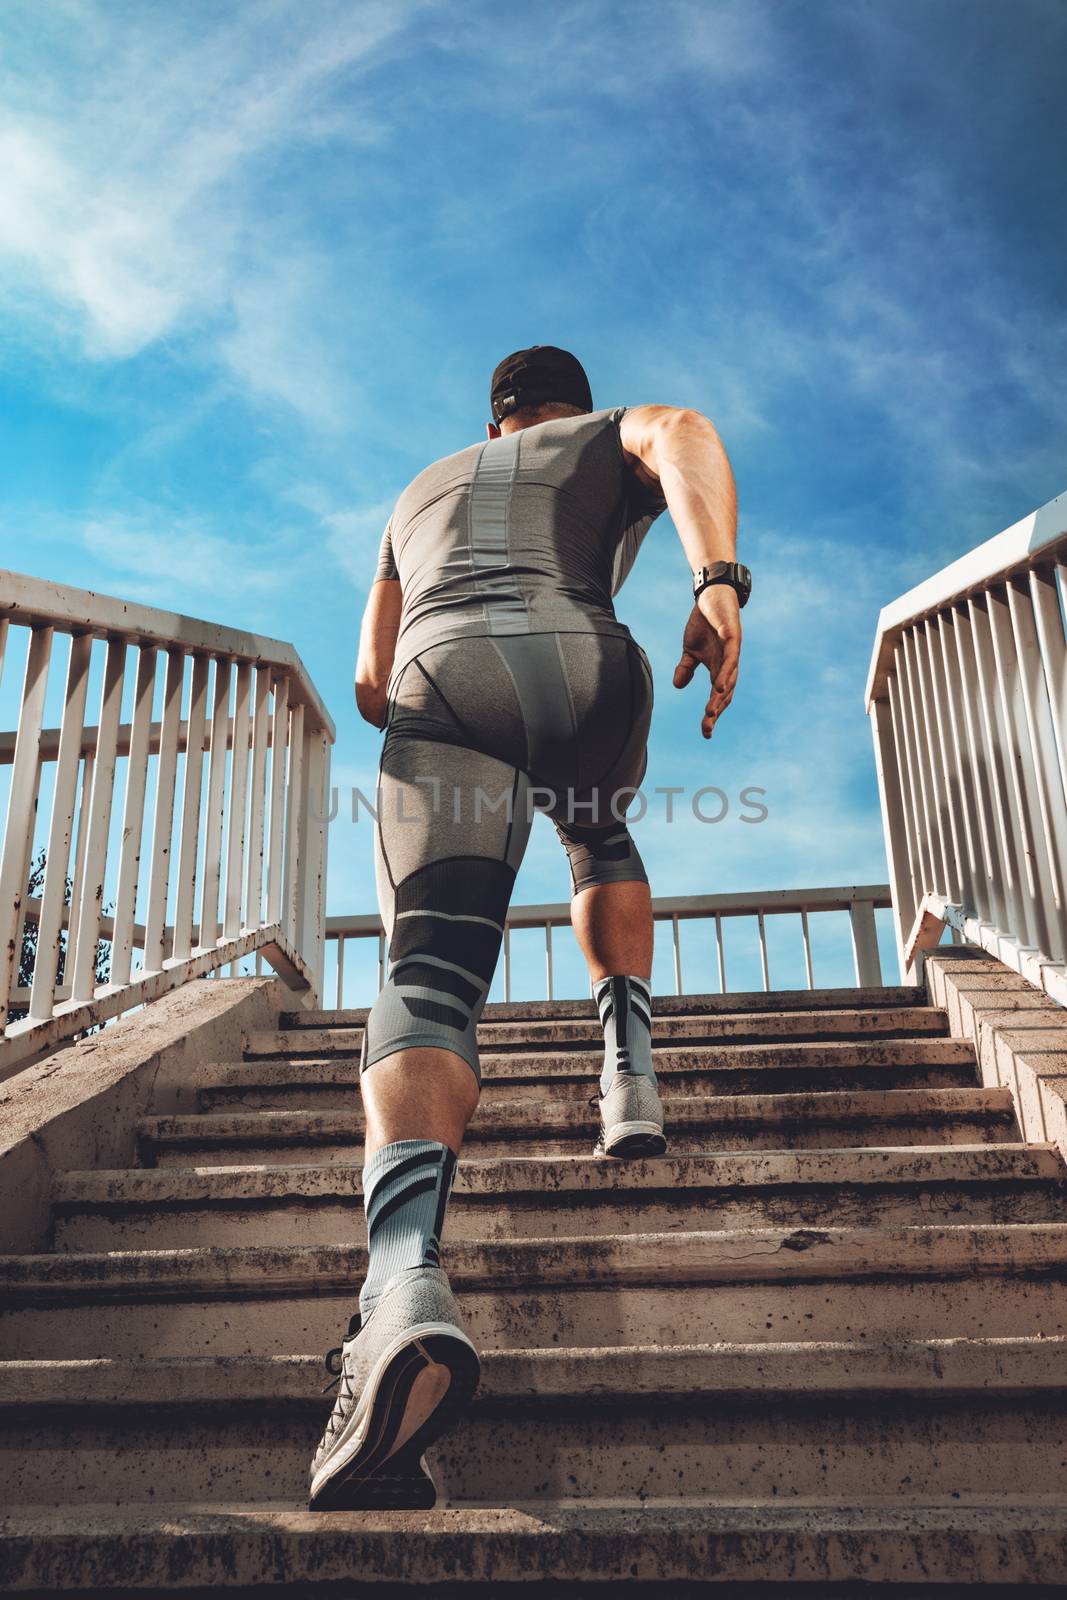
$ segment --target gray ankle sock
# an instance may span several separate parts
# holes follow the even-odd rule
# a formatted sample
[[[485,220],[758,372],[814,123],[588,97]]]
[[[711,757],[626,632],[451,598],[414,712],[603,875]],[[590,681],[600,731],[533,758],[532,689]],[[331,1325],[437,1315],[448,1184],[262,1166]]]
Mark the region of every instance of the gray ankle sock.
[[[406,1269],[439,1265],[440,1237],[457,1160],[449,1147],[430,1140],[401,1140],[382,1147],[373,1154],[363,1167],[363,1191],[368,1230],[369,1263],[367,1277],[360,1293],[360,1313],[365,1320],[391,1277]]]
[[[601,1094],[606,1094],[618,1072],[646,1076],[656,1083],[651,1050],[651,1000],[649,980],[634,976],[611,976],[594,984],[594,993],[605,1034],[605,1058],[600,1083]]]

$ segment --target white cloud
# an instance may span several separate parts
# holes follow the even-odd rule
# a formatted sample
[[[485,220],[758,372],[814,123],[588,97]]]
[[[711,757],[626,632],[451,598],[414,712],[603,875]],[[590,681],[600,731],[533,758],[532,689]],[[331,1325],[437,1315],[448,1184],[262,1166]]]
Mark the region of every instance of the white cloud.
[[[394,505],[394,498],[376,501],[370,504],[338,507],[318,484],[300,483],[287,486],[284,496],[288,501],[314,517],[323,531],[327,552],[359,590],[368,590],[376,567],[382,537]]]
[[[23,9],[24,37],[56,48],[55,71],[18,73],[18,37],[12,42],[7,111],[0,125],[0,207],[5,223],[0,244],[10,283],[22,295],[34,290],[42,318],[58,315],[92,358],[119,359],[134,355],[152,342],[218,318],[234,327],[218,350],[248,388],[308,411],[319,422],[327,406],[321,378],[311,383],[291,329],[296,285],[288,270],[302,255],[286,248],[283,216],[260,209],[258,190],[247,180],[280,149],[313,139],[373,140],[377,131],[349,105],[343,123],[321,111],[322,96],[342,75],[372,61],[377,49],[408,21],[419,2],[372,0],[357,7],[326,2],[295,20],[291,7],[268,2],[213,14],[204,30],[183,26],[181,12],[87,4],[65,11],[62,40],[53,37],[36,4]]]
[[[90,521],[82,531],[86,551],[107,570],[104,583],[119,582],[124,596],[179,611],[194,598],[206,596],[219,599],[278,591],[285,585],[290,564],[283,540],[258,543],[254,548],[220,535],[196,517],[170,517],[154,507],[135,514],[116,515]]]
[[[381,538],[393,508],[393,502],[388,500],[363,508],[328,513],[323,516],[323,522],[327,530],[327,542],[330,552],[354,582],[362,588],[368,587],[375,570]]]

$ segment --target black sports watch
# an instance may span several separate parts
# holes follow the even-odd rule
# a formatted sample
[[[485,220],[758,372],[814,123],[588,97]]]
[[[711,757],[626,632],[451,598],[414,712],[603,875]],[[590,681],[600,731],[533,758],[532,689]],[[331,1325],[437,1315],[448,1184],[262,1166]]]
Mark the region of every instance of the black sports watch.
[[[752,586],[752,576],[750,570],[742,564],[719,561],[703,567],[695,572],[693,590],[695,599],[708,587],[717,584],[726,584],[733,588],[738,596],[740,606],[744,607],[750,595]]]

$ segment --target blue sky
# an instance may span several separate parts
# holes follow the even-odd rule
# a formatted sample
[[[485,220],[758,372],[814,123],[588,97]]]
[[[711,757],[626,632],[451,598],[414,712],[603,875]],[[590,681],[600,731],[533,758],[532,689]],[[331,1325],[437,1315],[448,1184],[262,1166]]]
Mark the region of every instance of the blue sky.
[[[667,518],[655,526],[618,608],[651,654],[658,686],[648,785],[718,785],[732,800],[723,823],[665,822],[660,800],[636,833],[659,894],[878,880],[886,875],[862,687],[879,607],[923,576],[1064,489],[1064,308],[1067,8],[1055,0],[678,0],[554,3],[165,3],[161,0],[6,0],[0,20],[0,551],[5,565],[293,640],[336,717],[335,780],[371,788],[379,743],[355,716],[351,685],[357,624],[382,525],[399,490],[426,462],[483,436],[488,374],[502,354],[533,341],[568,345],[586,362],[597,405],[654,401],[699,407],[716,421],[733,459],[741,503],[740,555],[755,572],[738,695],[710,746],[699,738],[697,696],[669,686],[687,600],[687,566]],[[337,824],[331,833],[330,910],[369,909],[374,902],[367,830]],[[565,899],[565,864],[550,827],[537,824],[515,899]],[[767,821],[745,825],[737,796],[747,784],[766,790]]]

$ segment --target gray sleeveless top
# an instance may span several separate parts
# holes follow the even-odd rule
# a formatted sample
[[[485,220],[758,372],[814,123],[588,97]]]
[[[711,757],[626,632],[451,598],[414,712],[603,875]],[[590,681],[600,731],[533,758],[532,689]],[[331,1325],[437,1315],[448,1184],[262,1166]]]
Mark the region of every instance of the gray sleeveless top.
[[[376,579],[399,579],[402,585],[402,616],[392,677],[429,646],[461,637],[552,632],[591,632],[629,636],[629,630],[616,618],[612,600],[629,571],[648,528],[667,506],[661,491],[643,484],[625,461],[618,427],[626,407],[545,422],[464,450],[436,462],[419,474],[399,497],[383,537]]]

